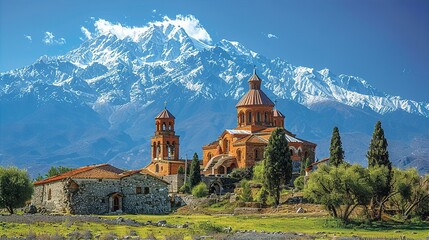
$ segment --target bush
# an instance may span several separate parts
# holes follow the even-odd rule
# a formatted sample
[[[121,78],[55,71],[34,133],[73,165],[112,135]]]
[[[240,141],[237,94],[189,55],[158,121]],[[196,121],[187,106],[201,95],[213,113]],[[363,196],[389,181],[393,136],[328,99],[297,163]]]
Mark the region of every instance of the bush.
[[[268,197],[268,193],[265,188],[262,187],[258,192],[256,196],[256,201],[264,205],[267,203]]]
[[[294,180],[294,184],[295,188],[299,190],[303,190],[304,188],[304,176],[300,176],[298,177]]]
[[[263,179],[264,165],[264,161],[259,161],[261,162],[256,163],[253,168],[253,180],[256,182],[263,183]]]
[[[180,186],[179,192],[185,193],[189,193],[187,194],[191,193],[191,189],[189,184],[187,181],[184,185],[183,184],[181,188]]]
[[[249,182],[244,180],[241,183],[242,191],[240,197],[240,199],[244,202],[252,202],[253,200],[252,194]]]
[[[245,168],[235,168],[231,173],[231,177],[241,179],[251,180],[253,176],[253,167],[249,167]]]
[[[198,198],[207,197],[209,192],[207,187],[205,183],[201,182],[199,184],[195,186],[192,190],[192,195]]]
[[[198,227],[198,229],[203,230],[207,233],[219,233],[223,231],[223,227],[221,226],[216,225],[210,222],[201,222]]]

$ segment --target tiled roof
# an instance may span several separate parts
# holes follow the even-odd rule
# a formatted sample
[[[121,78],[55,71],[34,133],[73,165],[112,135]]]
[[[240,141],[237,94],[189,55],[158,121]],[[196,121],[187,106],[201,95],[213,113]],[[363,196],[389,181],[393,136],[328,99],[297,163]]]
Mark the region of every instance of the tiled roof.
[[[254,89],[250,89],[241,99],[237,104],[236,107],[245,106],[259,105],[274,106],[274,104],[269,98],[262,90]]]
[[[159,113],[155,118],[156,119],[160,119],[171,118],[175,119],[175,117],[166,109],[165,109]]]
[[[236,141],[233,145],[240,145],[246,143],[254,143],[267,144],[268,142],[268,140],[260,136],[254,135],[252,133],[252,135],[245,137],[242,138]]]
[[[279,110],[275,109],[273,111],[273,116],[276,117],[280,117],[284,118],[284,116]]]
[[[100,165],[95,165],[82,167],[68,172],[51,177],[40,181],[35,182],[34,185],[39,185],[51,182],[53,182],[72,177],[75,178],[103,178],[112,179],[119,178],[118,174],[122,173],[124,171],[108,164],[98,164]]]

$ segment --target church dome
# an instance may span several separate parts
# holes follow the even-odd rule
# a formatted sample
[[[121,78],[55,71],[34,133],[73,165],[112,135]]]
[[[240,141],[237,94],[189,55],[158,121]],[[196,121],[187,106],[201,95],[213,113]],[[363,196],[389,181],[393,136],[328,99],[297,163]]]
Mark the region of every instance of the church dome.
[[[248,81],[249,83],[249,90],[241,99],[237,104],[236,107],[249,106],[261,105],[266,106],[274,106],[274,104],[264,92],[260,89],[261,83],[262,82],[258,75],[257,76],[256,71],[255,70],[253,74]]]

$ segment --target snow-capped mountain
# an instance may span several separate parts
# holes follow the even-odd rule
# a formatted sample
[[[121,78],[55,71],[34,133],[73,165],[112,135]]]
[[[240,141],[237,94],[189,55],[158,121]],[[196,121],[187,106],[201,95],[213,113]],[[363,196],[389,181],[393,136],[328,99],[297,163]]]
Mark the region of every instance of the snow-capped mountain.
[[[235,127],[234,103],[248,90],[247,81],[255,65],[259,75],[263,79],[264,91],[273,99],[279,99],[278,107],[282,112],[286,108],[299,109],[299,113],[293,112],[297,119],[307,119],[312,113],[317,118],[325,113],[316,110],[322,106],[343,114],[337,119],[347,119],[360,113],[365,120],[386,119],[392,114],[411,115],[418,119],[418,124],[427,124],[419,129],[417,124],[398,131],[407,131],[411,128],[416,128],[415,132],[423,132],[423,138],[428,137],[429,103],[418,102],[387,94],[374,88],[364,79],[343,74],[336,75],[328,69],[315,70],[309,67],[295,66],[282,59],[269,59],[247,48],[238,42],[225,40],[213,44],[207,32],[193,16],[187,16],[173,20],[166,18],[162,21],[150,23],[143,27],[126,27],[100,19],[95,23],[96,29],[92,37],[63,56],[49,57],[43,56],[29,66],[0,74],[0,102],[3,109],[0,152],[0,159],[3,163],[17,161],[20,156],[38,160],[48,158],[47,164],[52,164],[50,157],[59,156],[62,160],[84,158],[99,161],[130,161],[125,166],[147,163],[149,158],[149,146],[143,146],[152,133],[153,118],[162,107],[162,102],[167,101],[173,112],[187,122],[178,121],[178,125],[201,124],[192,118],[209,119],[201,129],[212,131],[208,133],[202,130],[193,135],[185,131],[187,126],[178,127],[183,130],[181,146],[194,151],[200,151],[201,145],[215,139],[222,129]],[[305,127],[300,123],[289,125],[287,116],[286,125],[296,132],[320,141],[327,138],[335,122],[325,122],[325,126],[311,126],[315,119],[308,119]],[[56,130],[49,123],[61,113],[60,108],[71,109],[62,120],[65,126],[58,125],[62,134],[56,136]],[[40,140],[46,138],[53,150],[41,149]],[[46,134],[39,137],[32,135],[32,131],[41,131]],[[24,139],[31,138],[35,141],[16,142],[20,135]],[[190,28],[186,20],[198,23]],[[372,131],[372,127],[361,131],[367,132],[364,138]],[[361,152],[356,156],[364,156],[363,148],[359,148]],[[344,132],[359,131],[352,127]],[[394,120],[385,120],[391,123],[395,125]],[[33,124],[36,130],[27,126]],[[69,125],[77,127],[68,130]],[[324,155],[327,151],[318,149]],[[41,129],[36,125],[39,120]],[[406,140],[416,139],[412,136]]]

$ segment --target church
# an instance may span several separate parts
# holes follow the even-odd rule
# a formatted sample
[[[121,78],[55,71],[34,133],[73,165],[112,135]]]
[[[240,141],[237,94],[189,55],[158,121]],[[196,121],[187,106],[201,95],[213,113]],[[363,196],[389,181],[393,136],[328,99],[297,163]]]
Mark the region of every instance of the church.
[[[261,85],[262,81],[255,71],[248,81],[249,85],[249,90],[236,105],[237,113],[237,127],[233,129],[228,129],[224,130],[217,140],[202,147],[203,151],[203,173],[206,175],[229,174],[234,168],[242,168],[251,167],[264,158],[264,151],[270,137],[272,131],[278,128],[285,128],[284,121],[285,117],[280,111],[275,108],[275,105],[265,93],[261,89]],[[305,161],[307,158],[314,162],[315,156],[316,144],[296,137],[296,135],[285,129],[285,138],[287,139],[293,165],[293,172],[296,173],[300,170],[301,161]]]

